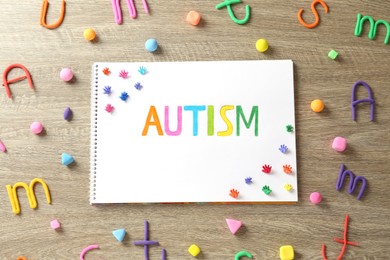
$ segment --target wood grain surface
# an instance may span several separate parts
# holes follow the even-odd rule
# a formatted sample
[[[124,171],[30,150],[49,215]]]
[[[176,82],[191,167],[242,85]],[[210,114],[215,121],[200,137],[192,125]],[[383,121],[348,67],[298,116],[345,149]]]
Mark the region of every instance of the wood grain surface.
[[[141,1],[136,0],[138,19],[129,18],[126,2],[122,0],[123,25],[115,24],[110,0],[67,0],[66,15],[63,24],[55,30],[49,30],[39,25],[42,1],[0,1],[0,72],[13,63],[22,63],[30,70],[36,90],[29,89],[26,80],[11,85],[14,100],[7,98],[4,87],[0,88],[0,138],[8,148],[8,153],[0,153],[0,259],[16,259],[20,254],[32,259],[78,259],[82,249],[91,244],[99,244],[101,248],[87,254],[86,259],[144,259],[142,247],[133,246],[133,242],[143,238],[143,222],[146,218],[150,223],[150,238],[159,241],[161,245],[150,248],[150,260],[161,259],[161,248],[165,247],[169,260],[195,259],[186,251],[193,242],[202,248],[202,254],[196,259],[231,260],[237,252],[244,249],[252,253],[255,259],[279,259],[279,246],[293,244],[297,259],[321,260],[321,243],[326,243],[328,259],[336,259],[343,246],[332,241],[334,237],[342,238],[345,214],[350,216],[348,240],[361,243],[359,247],[348,246],[344,259],[390,259],[390,171],[389,135],[390,117],[390,46],[383,43],[386,33],[385,27],[379,28],[376,39],[368,39],[368,23],[361,37],[354,37],[354,31],[357,14],[370,15],[376,20],[382,19],[390,22],[390,9],[387,1],[379,0],[328,0],[329,14],[318,5],[321,21],[318,27],[309,30],[298,23],[297,10],[304,8],[304,18],[309,22],[313,21],[309,0],[287,1],[262,0],[256,1],[247,0],[232,7],[237,17],[242,19],[246,3],[251,6],[250,22],[241,26],[232,22],[226,9],[216,10],[214,6],[221,1],[166,1],[149,0],[150,16],[144,13]],[[296,125],[298,160],[299,203],[295,205],[111,205],[89,206],[90,83],[91,65],[95,61],[178,61],[231,60],[260,60],[293,59],[295,66]],[[30,209],[24,190],[19,191],[22,214],[17,216],[13,214],[5,185],[22,181],[28,183],[35,177],[43,178],[50,187],[53,200],[51,206],[46,203],[42,189],[38,184],[36,191],[39,208]],[[369,105],[359,105],[357,122],[352,121],[350,103],[352,86],[358,80],[363,80],[371,85],[376,103],[374,123],[369,121]],[[366,176],[368,187],[362,200],[358,201],[355,194],[349,195],[345,187],[340,193],[334,188],[341,163],[358,175]],[[228,232],[224,219],[229,217],[244,220],[245,226],[235,237]],[[348,150],[341,154],[332,150],[331,141],[338,135],[348,138]],[[189,10],[198,10],[202,16],[202,23],[197,28],[186,23],[185,16]],[[62,1],[51,0],[47,18],[49,23],[56,22]],[[72,67],[76,79],[67,85],[58,78],[62,67]],[[160,50],[156,53],[147,53],[144,49],[145,40],[152,37],[158,39]],[[29,124],[36,120],[44,124],[45,134],[37,137],[29,132]],[[315,113],[310,110],[310,101],[321,98],[327,107],[323,113]],[[62,151],[73,155],[77,163],[69,168],[61,165],[60,158]],[[117,242],[111,233],[116,228],[124,228],[129,232],[123,244]],[[266,53],[256,52],[255,43],[260,37],[269,40],[270,48]],[[92,43],[84,40],[83,31],[90,27],[96,30],[99,39]],[[315,191],[322,193],[324,200],[318,205],[310,204],[309,195]],[[50,229],[50,221],[57,217],[62,224],[62,231],[56,232]],[[63,111],[69,105],[74,113],[73,121],[63,121]],[[327,54],[333,48],[341,54],[336,62],[328,58]],[[12,70],[8,78],[20,76],[22,71]],[[361,98],[367,95],[362,87],[357,94]]]

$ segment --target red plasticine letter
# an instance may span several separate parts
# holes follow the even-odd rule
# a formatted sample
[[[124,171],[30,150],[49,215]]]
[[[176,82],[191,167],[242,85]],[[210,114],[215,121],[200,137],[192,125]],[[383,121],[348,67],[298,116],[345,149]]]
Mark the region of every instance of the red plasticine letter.
[[[300,9],[298,13],[298,19],[301,24],[306,27],[310,29],[311,29],[317,26],[318,25],[320,20],[318,12],[315,7],[317,4],[321,4],[324,8],[326,13],[328,13],[329,10],[327,4],[322,0],[314,0],[311,5],[311,9],[315,17],[315,22],[314,22],[311,24],[306,23],[303,19],[302,16],[303,10],[304,12],[303,8]]]
[[[144,128],[142,132],[142,136],[146,136],[148,134],[149,126],[156,126],[157,131],[160,136],[164,135],[162,129],[160,122],[155,106],[151,106],[146,120]],[[154,119],[152,122],[152,118]]]
[[[30,87],[32,89],[34,89],[32,79],[30,74],[26,67],[20,64],[10,64],[5,70],[3,74],[3,85],[6,89],[7,95],[9,98],[12,98],[11,89],[10,91],[9,84],[17,82],[22,80],[27,79]],[[14,68],[18,68],[23,70],[25,74],[26,75],[22,76],[9,80],[7,78],[9,72]]]
[[[337,260],[341,260],[343,257],[345,253],[347,245],[354,245],[354,246],[358,245],[358,243],[349,241],[347,240],[348,228],[348,223],[349,217],[350,216],[346,215],[344,225],[344,232],[343,239],[335,238],[335,241],[343,244],[342,250],[337,258]],[[328,260],[326,256],[325,248],[325,244],[322,244],[322,254],[323,260]]]

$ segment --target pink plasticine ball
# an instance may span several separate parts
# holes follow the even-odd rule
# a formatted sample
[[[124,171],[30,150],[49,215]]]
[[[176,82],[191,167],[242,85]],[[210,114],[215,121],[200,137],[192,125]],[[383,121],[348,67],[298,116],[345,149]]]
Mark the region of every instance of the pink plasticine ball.
[[[313,194],[312,192],[310,196],[310,200],[313,204],[317,204],[321,202],[322,198],[321,194],[317,192],[313,192]]]
[[[345,138],[341,137],[337,136],[339,137],[334,138],[332,145],[332,147],[335,151],[340,152],[346,151],[345,150],[347,146],[347,140]]]
[[[36,134],[40,134],[42,132],[43,128],[43,127],[42,123],[38,122],[34,122],[30,125],[30,129],[32,133]]]
[[[72,80],[73,76],[73,73],[71,69],[67,68],[63,68],[60,73],[60,78],[64,81],[68,82],[68,81]]]
[[[56,219],[52,220],[50,223],[51,227],[53,230],[57,230],[61,228],[61,226],[60,222]]]

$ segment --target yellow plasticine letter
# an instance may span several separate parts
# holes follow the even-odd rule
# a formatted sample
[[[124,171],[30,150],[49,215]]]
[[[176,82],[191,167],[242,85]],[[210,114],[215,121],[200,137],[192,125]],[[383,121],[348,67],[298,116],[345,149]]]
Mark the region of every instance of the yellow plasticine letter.
[[[156,127],[158,134],[158,135],[162,136],[163,134],[163,133],[160,122],[155,106],[151,106],[146,120],[144,128],[142,132],[142,136],[146,136],[148,134],[149,126],[156,126]],[[152,118],[154,119],[152,122]]]
[[[36,208],[37,206],[37,202],[35,194],[34,189],[36,183],[40,183],[42,186],[44,190],[48,204],[51,204],[51,196],[47,185],[43,180],[39,178],[34,178],[30,183],[29,187],[30,191],[31,201],[30,207],[32,208]]]
[[[8,194],[11,202],[13,213],[18,214],[20,214],[20,206],[18,198],[17,190],[19,187],[23,187],[25,189],[26,193],[30,205],[30,207],[32,203],[31,199],[30,192],[29,188],[27,184],[22,182],[18,182],[13,185],[14,186],[9,185],[5,186],[7,187]]]
[[[231,121],[227,118],[226,113],[226,111],[235,109],[233,105],[226,105],[221,107],[220,112],[221,117],[227,126],[227,129],[224,131],[219,131],[217,132],[217,136],[229,136],[231,135],[233,131],[233,127]]]
[[[13,189],[11,185],[6,185],[7,190],[9,197],[12,208],[14,214],[18,214],[20,213],[20,209],[19,205],[16,205],[15,202],[13,194]]]
[[[37,202],[34,190],[34,187],[37,182],[41,183],[45,192],[46,197],[49,204],[51,204],[51,198],[48,186],[47,185],[43,180],[39,178],[34,178],[30,183],[30,185],[25,184],[27,183],[19,182],[15,183],[13,186],[9,185],[6,185],[7,190],[11,204],[12,208],[14,214],[20,214],[20,205],[18,197],[17,188],[22,187],[25,189],[28,200],[31,208],[33,208],[33,209],[37,207]]]

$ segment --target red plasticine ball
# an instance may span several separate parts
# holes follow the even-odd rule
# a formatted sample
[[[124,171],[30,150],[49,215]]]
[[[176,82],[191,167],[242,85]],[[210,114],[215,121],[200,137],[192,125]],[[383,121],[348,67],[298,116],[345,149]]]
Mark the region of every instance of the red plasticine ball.
[[[322,197],[320,193],[318,192],[313,192],[313,194],[312,192],[310,196],[310,200],[313,204],[317,204],[321,202],[322,201]]]

